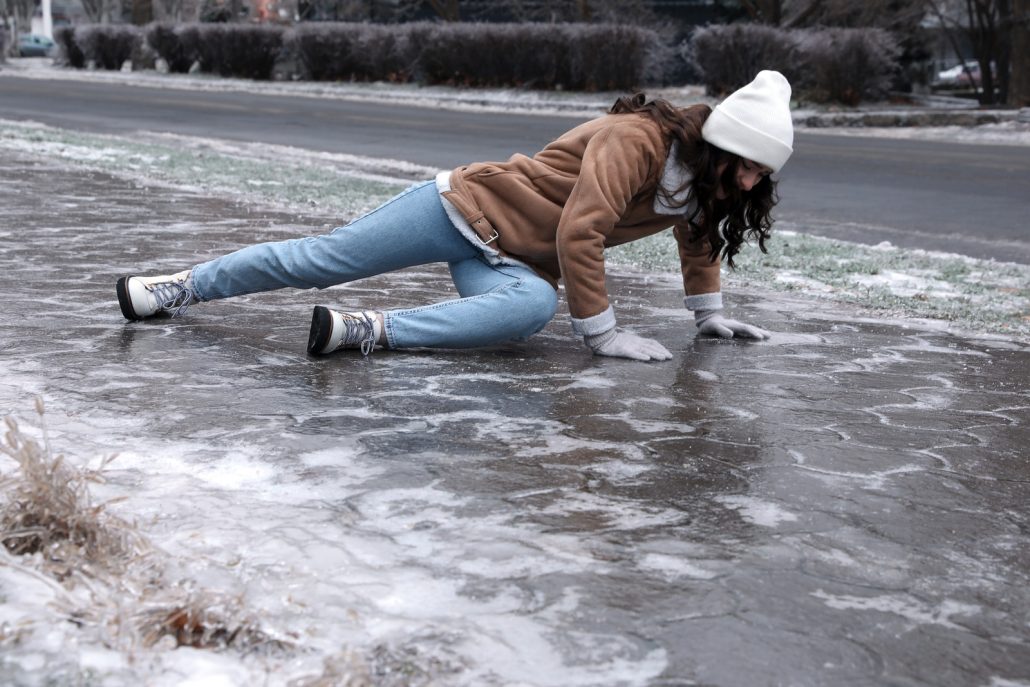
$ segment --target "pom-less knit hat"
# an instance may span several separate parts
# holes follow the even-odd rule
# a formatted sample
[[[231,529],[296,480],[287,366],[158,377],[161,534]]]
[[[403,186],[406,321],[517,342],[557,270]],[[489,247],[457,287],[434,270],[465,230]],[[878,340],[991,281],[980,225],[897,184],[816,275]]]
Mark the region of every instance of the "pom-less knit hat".
[[[766,166],[776,172],[780,170],[793,151],[793,127],[789,106],[791,87],[785,77],[777,71],[762,70],[752,82],[729,95],[723,102],[716,106],[704,124],[702,131],[703,139],[720,148]]]

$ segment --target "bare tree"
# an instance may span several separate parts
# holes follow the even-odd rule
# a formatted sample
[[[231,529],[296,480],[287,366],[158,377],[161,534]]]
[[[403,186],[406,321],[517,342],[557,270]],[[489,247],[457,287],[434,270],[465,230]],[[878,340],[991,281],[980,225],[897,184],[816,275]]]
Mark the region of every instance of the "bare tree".
[[[18,31],[27,31],[31,23],[31,19],[34,9],[34,0],[0,0],[0,20],[4,24],[12,23],[12,38],[16,38]],[[17,42],[13,40],[10,49],[15,50],[14,46]],[[4,30],[1,26],[0,30]]]
[[[427,0],[434,12],[442,19],[453,22],[460,21],[461,17],[459,4],[459,0]]]
[[[1008,104],[1020,107],[1030,107],[1030,0],[1012,0],[1012,16],[1010,40],[1010,63],[1011,67],[1008,96]]]
[[[913,25],[921,20],[926,11],[927,0],[866,0],[860,3],[849,0],[738,0],[740,6],[750,21],[786,28],[799,28],[809,26],[859,27],[870,26],[892,30]]]
[[[984,105],[1007,102],[1008,97],[1010,62],[1014,18],[1011,0],[931,0],[931,7],[951,40],[958,58],[963,59],[953,35],[959,32],[965,33],[969,39],[979,66],[980,80],[978,91],[979,102]]]
[[[121,12],[121,0],[81,0],[82,7],[90,23],[103,24],[110,23],[113,19],[120,18]]]
[[[784,0],[740,0],[740,4],[752,22],[765,24],[773,26],[781,26],[783,22],[784,10]]]
[[[618,22],[641,24],[654,22],[654,15],[647,0],[378,0],[392,9],[386,11],[391,15],[388,20],[397,21],[410,20],[428,8],[437,17],[446,21],[472,20],[568,22]]]

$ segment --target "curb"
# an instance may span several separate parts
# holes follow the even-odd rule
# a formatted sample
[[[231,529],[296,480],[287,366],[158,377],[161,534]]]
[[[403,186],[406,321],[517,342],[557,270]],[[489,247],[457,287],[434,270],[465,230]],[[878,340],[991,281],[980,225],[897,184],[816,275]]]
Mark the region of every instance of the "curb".
[[[950,126],[971,127],[1009,122],[1030,122],[1030,107],[1022,110],[958,110],[881,111],[875,112],[802,114],[793,118],[796,125],[812,128],[845,127],[936,127]]]

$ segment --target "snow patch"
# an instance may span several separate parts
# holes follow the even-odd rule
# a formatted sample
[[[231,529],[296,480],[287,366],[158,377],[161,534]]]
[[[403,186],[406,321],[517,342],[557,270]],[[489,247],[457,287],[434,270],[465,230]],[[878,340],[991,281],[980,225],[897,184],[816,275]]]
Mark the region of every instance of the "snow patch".
[[[778,527],[781,523],[797,521],[798,516],[776,504],[753,497],[737,495],[727,495],[723,496],[716,496],[714,500],[722,504],[727,508],[738,511],[743,519],[755,525],[772,528]]]

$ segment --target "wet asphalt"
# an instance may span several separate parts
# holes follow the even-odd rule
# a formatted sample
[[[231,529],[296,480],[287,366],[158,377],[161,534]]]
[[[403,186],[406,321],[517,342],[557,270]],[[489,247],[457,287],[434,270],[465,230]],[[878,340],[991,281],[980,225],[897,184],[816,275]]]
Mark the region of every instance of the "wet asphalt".
[[[27,410],[35,393],[45,398],[58,435],[86,453],[123,442],[144,453],[149,444],[186,439],[208,445],[211,458],[246,443],[289,470],[291,452],[342,443],[383,459],[378,483],[455,494],[446,538],[469,557],[493,557],[494,573],[461,572],[463,595],[485,599],[501,583],[523,590],[530,601],[517,612],[550,624],[554,644],[571,665],[616,651],[649,685],[1030,685],[1030,555],[1027,502],[1030,495],[1030,348],[1025,342],[970,340],[918,323],[883,321],[843,305],[735,288],[726,292],[730,314],[778,332],[768,343],[748,343],[696,338],[674,276],[615,273],[609,286],[622,324],[664,343],[676,357],[663,364],[594,358],[571,333],[566,313],[529,341],[475,351],[376,352],[368,361],[350,353],[315,359],[304,354],[311,305],[320,304],[390,308],[430,302],[453,292],[443,268],[414,269],[320,292],[284,291],[198,305],[185,318],[126,323],[115,301],[114,280],[127,272],[168,273],[252,242],[311,234],[332,218],[302,218],[191,192],[150,187],[3,153],[0,157],[0,285],[0,409],[5,413]],[[462,533],[484,519],[516,525],[528,544],[559,539],[576,542],[577,553],[552,566],[520,567],[508,549]],[[579,601],[574,613],[561,613],[559,600],[573,588]],[[437,577],[458,575],[437,561],[421,560]],[[377,513],[356,508],[349,517],[372,526]],[[459,671],[439,684],[469,684]],[[559,556],[542,543],[537,557]],[[609,637],[583,647],[582,637]],[[73,437],[69,427],[95,427]]]

